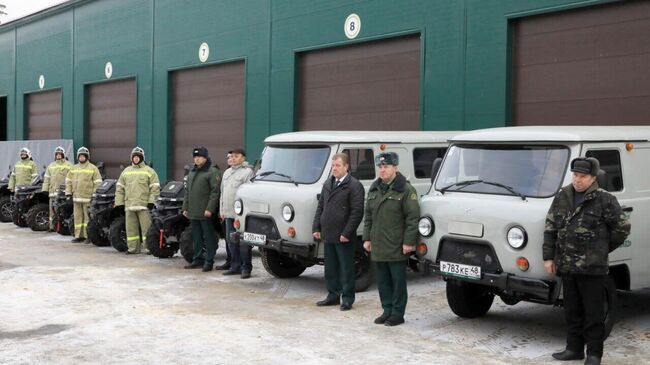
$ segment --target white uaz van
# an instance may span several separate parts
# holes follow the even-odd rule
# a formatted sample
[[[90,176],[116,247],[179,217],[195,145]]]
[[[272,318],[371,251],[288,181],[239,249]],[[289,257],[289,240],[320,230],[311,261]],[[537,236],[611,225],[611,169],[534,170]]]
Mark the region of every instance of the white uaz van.
[[[545,218],[555,194],[563,186],[571,183],[570,160],[580,156],[596,157],[601,165],[600,186],[617,197],[624,211],[630,214],[632,231],[624,245],[610,254],[610,276],[608,306],[613,309],[614,289],[631,290],[650,286],[650,226],[647,222],[650,215],[650,174],[646,171],[650,158],[650,127],[550,126],[546,127],[514,127],[479,130],[456,135],[451,141],[430,193],[421,199],[421,216],[419,227],[422,242],[418,247],[420,253],[426,252],[421,261],[424,270],[445,277],[448,303],[453,312],[462,317],[477,317],[487,313],[496,295],[509,305],[521,300],[549,304],[561,304],[561,284],[558,278],[545,273],[542,256],[542,249]]]
[[[373,156],[381,152],[393,151],[399,155],[399,170],[421,194],[425,194],[430,186],[432,163],[437,157],[443,156],[453,132],[414,132],[410,131],[390,132],[368,131],[316,131],[286,133],[268,137],[254,178],[251,183],[242,185],[238,190],[235,205],[236,218],[235,225],[238,231],[233,237],[250,245],[259,247],[264,267],[271,274],[279,278],[296,277],[311,265],[324,263],[324,243],[313,240],[312,225],[322,187],[331,175],[330,169],[332,155],[345,151],[350,157],[350,173],[364,185],[366,192],[378,175]],[[368,253],[363,249],[359,238],[355,261],[357,273],[356,287],[358,291],[366,289],[372,283]],[[357,231],[360,237],[363,229],[363,221]],[[413,266],[417,268],[416,259]]]

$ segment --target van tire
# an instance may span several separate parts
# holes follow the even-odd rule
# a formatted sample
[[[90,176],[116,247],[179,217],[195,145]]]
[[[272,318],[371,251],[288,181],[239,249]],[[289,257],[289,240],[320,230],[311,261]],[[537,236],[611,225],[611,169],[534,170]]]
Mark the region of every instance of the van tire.
[[[5,195],[1,197],[0,198],[0,222],[12,222],[13,206],[10,195]]]
[[[355,251],[354,266],[355,264],[355,292],[362,292],[368,289],[374,282],[374,275],[370,258],[370,254],[363,248],[362,244],[359,244]]]
[[[446,285],[446,295],[448,304],[453,313],[460,317],[467,318],[476,318],[484,315],[489,311],[494,299],[494,294],[489,291],[486,287],[471,283],[453,279],[448,279]]]
[[[611,275],[608,275],[605,280],[605,300],[606,298],[605,307],[605,318],[604,322],[605,328],[605,339],[609,336],[616,322],[617,308],[617,292],[616,285],[614,279]]]
[[[146,237],[146,242],[147,248],[151,254],[155,257],[162,258],[168,258],[173,257],[178,250],[179,250],[179,246],[178,242],[168,243],[167,236],[163,234],[163,244],[161,249],[160,244],[160,228],[158,224],[152,223],[147,232]]]
[[[31,208],[26,215],[26,219],[27,223],[32,230],[37,232],[41,232],[49,230],[49,204],[37,204]]]
[[[108,246],[111,244],[108,237],[106,235],[103,230],[99,225],[96,219],[90,219],[86,228],[87,232],[87,236],[90,241],[96,246],[101,247]]]
[[[303,265],[287,256],[280,253],[274,250],[260,248],[261,260],[263,265],[267,272],[277,278],[290,278],[297,277],[306,270],[306,266]]]
[[[111,246],[120,252],[126,252],[128,249],[126,238],[125,216],[120,216],[115,218],[112,222],[110,226],[109,233],[109,239]]]

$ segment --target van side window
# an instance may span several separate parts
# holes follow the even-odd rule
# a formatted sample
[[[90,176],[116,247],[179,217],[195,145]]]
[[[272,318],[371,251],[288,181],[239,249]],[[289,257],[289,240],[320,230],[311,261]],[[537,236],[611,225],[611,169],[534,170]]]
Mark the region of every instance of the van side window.
[[[374,154],[372,149],[360,148],[348,148],[350,149],[345,149],[341,152],[348,154],[350,158],[350,171],[352,176],[359,180],[374,180],[375,178]]]
[[[434,160],[439,157],[443,157],[446,151],[446,148],[415,148],[413,151],[413,157],[415,177],[418,178],[431,178],[432,170],[432,165]]]
[[[620,159],[620,155],[618,150],[591,150],[586,152],[586,157],[595,157],[600,163],[600,167],[605,173],[604,179],[599,178],[599,184],[604,180],[604,185],[599,187],[611,192],[619,191],[623,190],[623,184],[621,164]]]

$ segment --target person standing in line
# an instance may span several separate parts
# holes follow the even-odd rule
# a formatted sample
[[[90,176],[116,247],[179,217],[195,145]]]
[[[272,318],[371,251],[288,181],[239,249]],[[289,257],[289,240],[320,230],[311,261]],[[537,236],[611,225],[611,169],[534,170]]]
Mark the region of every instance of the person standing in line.
[[[546,273],[562,277],[563,303],[567,325],[567,337],[565,350],[551,354],[554,359],[562,361],[585,359],[584,349],[586,344],[586,354],[585,365],[597,365],[601,363],[605,337],[605,314],[606,282],[609,271],[608,257],[611,252],[623,244],[631,229],[628,217],[622,210],[615,196],[600,188],[597,181],[600,165],[598,160],[592,157],[578,157],[571,161],[572,183],[561,188],[555,197],[547,214],[542,251]]]
[[[135,147],[131,152],[131,165],[122,171],[116,185],[115,206],[124,206],[125,214],[126,235],[128,249],[125,254],[136,254],[143,252],[150,254],[144,242],[144,239],[151,224],[150,212],[155,206],[154,204],[160,193],[160,184],[158,176],[154,169],[145,164],[145,154],[143,149],[139,147]]]
[[[349,156],[344,153],[337,153],[332,158],[331,163],[332,177],[326,181],[323,185],[313,223],[313,237],[317,240],[324,240],[324,253],[325,277],[328,294],[325,299],[316,303],[319,306],[339,305],[342,311],[350,310],[355,300],[355,269],[354,264],[355,250],[358,244],[357,229],[363,219],[365,191],[362,184],[349,173]]]
[[[102,180],[101,174],[96,166],[90,162],[90,153],[88,149],[82,146],[77,150],[77,157],[78,163],[71,167],[65,180],[66,186],[65,193],[68,198],[73,200],[74,232],[74,237],[71,242],[76,243],[86,241],[87,237],[86,229],[89,219],[88,211],[92,195],[101,184]]]
[[[192,232],[194,255],[192,262],[183,268],[192,269],[202,268],[202,272],[210,272],[213,268],[217,244],[215,230],[211,219],[216,212],[219,201],[221,176],[220,170],[215,167],[212,167],[207,148],[199,146],[193,149],[194,164],[187,178],[187,183],[183,205],[183,213],[190,221]],[[203,251],[205,245],[205,257]]]
[[[371,253],[371,260],[374,264],[377,285],[383,312],[374,322],[388,326],[395,326],[404,323],[404,314],[408,298],[406,278],[406,270],[408,255],[414,250],[418,234],[418,221],[420,213],[417,192],[397,169],[399,162],[398,155],[393,152],[385,152],[377,155],[374,162],[379,168],[379,177],[370,187],[367,199],[364,222],[364,248]]]
[[[38,176],[38,168],[32,157],[30,150],[24,146],[19,152],[20,159],[14,165],[10,175],[8,188],[12,194],[17,186],[32,184],[31,183],[33,179]]]
[[[226,223],[225,216],[221,212],[221,207],[223,207],[223,179],[221,188],[222,194],[220,197],[220,218],[222,226],[222,230],[226,236],[224,238],[225,242],[226,256],[226,260],[224,264],[219,265],[215,266],[215,270],[229,270],[231,266],[231,256],[230,249],[228,244],[229,236],[228,229]],[[229,169],[232,165],[232,154],[227,152],[226,159],[228,167]]]
[[[66,177],[72,165],[67,159],[65,153],[65,149],[61,146],[57,146],[54,152],[55,161],[51,162],[45,171],[42,192],[48,192],[49,200],[49,227],[48,231],[52,232],[56,229],[53,225],[53,221],[55,213],[53,207],[54,203],[56,200],[60,185],[65,184]]]
[[[253,168],[247,163],[245,151],[239,147],[228,152],[230,156],[229,161],[230,166],[224,173],[221,183],[221,189],[220,212],[221,218],[225,220],[225,225],[226,229],[225,236],[230,255],[230,266],[229,270],[224,272],[223,275],[240,275],[241,279],[246,279],[250,277],[252,269],[252,256],[251,258],[252,247],[248,245],[233,241],[229,235],[235,231],[234,225],[235,215],[233,206],[237,189],[243,184],[248,183],[254,175]]]

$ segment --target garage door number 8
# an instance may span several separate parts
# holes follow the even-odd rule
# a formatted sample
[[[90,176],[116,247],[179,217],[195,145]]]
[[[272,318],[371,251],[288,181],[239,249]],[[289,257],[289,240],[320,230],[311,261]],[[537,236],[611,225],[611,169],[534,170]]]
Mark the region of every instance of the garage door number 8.
[[[361,29],[361,21],[358,15],[353,13],[346,18],[344,26],[344,30],[345,34],[348,39],[353,39],[357,37]]]

